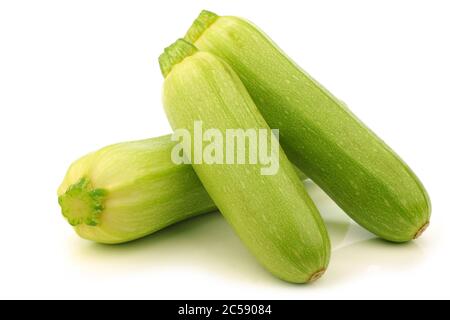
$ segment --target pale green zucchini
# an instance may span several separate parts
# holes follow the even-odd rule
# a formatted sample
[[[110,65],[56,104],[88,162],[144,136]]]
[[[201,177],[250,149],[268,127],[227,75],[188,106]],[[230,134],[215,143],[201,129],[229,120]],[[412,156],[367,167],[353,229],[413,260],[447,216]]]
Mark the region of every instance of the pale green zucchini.
[[[204,11],[194,23],[185,38],[201,50],[215,55],[225,60],[238,74],[269,125],[280,130],[280,143],[292,162],[314,181],[351,217],[362,226],[384,239],[396,242],[404,242],[419,237],[429,224],[431,212],[431,205],[427,193],[419,180],[406,164],[379,138],[349,111],[344,105],[301,69],[276,46],[270,39],[251,23],[237,17],[220,17],[210,12]]]
[[[111,244],[122,243],[140,238],[185,219],[205,213],[217,211],[215,205],[204,189],[191,166],[183,164],[177,165],[172,162],[171,153],[177,142],[171,142],[171,135],[151,139],[114,144],[82,157],[71,165],[58,191],[59,201],[64,216],[82,238],[100,243]],[[306,178],[297,168],[300,179]]]
[[[176,145],[168,135],[157,138],[132,142],[121,143],[109,146],[81,158],[70,167],[58,191],[59,201],[64,215],[80,237],[101,243],[114,244],[135,240],[182,220],[204,213],[215,211],[216,207],[204,189],[190,165],[175,165],[171,159],[172,148]]]
[[[314,280],[323,274],[329,262],[330,246],[327,232],[323,222],[315,206],[305,190],[293,167],[282,150],[279,151],[279,171],[273,175],[261,175],[262,164],[192,164],[193,168],[205,188],[221,212],[240,238],[265,268],[278,277],[289,282],[302,283]],[[225,137],[227,129],[269,129],[238,76],[225,62],[206,52],[198,52],[194,47],[180,39],[160,56],[161,69],[165,77],[163,96],[166,113],[174,130],[183,129],[194,135],[194,121],[202,121],[205,129],[213,128],[219,130]],[[186,155],[192,159],[192,154],[186,151]],[[276,139],[274,144],[279,145]]]

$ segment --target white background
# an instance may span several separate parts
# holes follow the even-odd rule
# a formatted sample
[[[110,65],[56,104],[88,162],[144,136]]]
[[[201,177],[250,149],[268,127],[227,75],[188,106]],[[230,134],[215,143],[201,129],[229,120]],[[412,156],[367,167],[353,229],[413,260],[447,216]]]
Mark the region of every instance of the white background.
[[[0,1],[0,171],[0,298],[191,298],[304,299],[327,298],[449,298],[450,242],[449,182],[450,94],[450,6],[449,1],[240,1],[236,0],[208,1],[191,0],[169,1],[16,1]],[[248,18],[265,30],[300,65],[340,98],[406,160],[426,185],[433,202],[432,226],[419,241],[404,245],[394,245],[378,240],[348,220],[319,189],[309,182],[308,188],[328,222],[333,243],[332,261],[327,275],[315,284],[306,286],[288,284],[274,278],[255,262],[218,213],[182,223],[140,241],[116,247],[96,245],[79,239],[62,217],[57,203],[56,190],[69,164],[81,155],[112,143],[161,135],[171,132],[161,105],[162,78],[156,61],[162,49],[183,34],[203,7],[223,15],[236,15]]]

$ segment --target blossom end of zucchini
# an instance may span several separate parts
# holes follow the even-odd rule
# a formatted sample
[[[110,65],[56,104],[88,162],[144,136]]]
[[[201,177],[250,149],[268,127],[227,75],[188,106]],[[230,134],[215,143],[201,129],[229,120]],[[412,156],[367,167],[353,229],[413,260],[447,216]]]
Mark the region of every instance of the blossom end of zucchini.
[[[423,234],[428,228],[430,224],[430,222],[428,222],[424,224],[416,233],[417,234],[415,234],[413,239],[415,240],[421,237]]]

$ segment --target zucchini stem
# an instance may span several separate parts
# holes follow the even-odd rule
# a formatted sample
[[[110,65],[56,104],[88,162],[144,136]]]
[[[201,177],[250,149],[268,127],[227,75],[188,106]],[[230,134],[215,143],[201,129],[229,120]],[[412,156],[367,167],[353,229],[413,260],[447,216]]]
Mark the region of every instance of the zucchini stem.
[[[203,10],[200,14],[198,18],[194,21],[192,25],[188,31],[185,37],[185,39],[189,42],[194,44],[202,35],[219,17],[218,15],[212,12],[205,10]]]
[[[199,50],[195,46],[183,39],[180,39],[170,46],[166,48],[159,58],[159,62],[162,73],[165,79],[173,68],[176,65],[182,62],[186,58],[194,54]]]
[[[62,209],[62,212],[64,216],[72,226],[77,226],[83,224],[90,226],[97,226],[100,222],[100,216],[104,208],[103,201],[106,194],[106,191],[102,189],[94,189],[87,178],[81,178],[78,182],[70,186],[67,191],[58,198],[59,203]]]

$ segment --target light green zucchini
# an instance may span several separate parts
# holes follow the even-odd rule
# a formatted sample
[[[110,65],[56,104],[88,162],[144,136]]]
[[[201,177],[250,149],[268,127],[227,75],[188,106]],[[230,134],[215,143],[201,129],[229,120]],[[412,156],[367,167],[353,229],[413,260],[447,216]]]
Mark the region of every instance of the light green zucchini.
[[[279,151],[279,169],[275,175],[261,175],[262,164],[219,164],[193,163],[193,168],[205,188],[221,212],[244,243],[265,268],[278,277],[289,282],[302,283],[314,280],[322,275],[329,263],[330,245],[326,228],[315,206],[305,190],[293,167],[282,150]],[[205,130],[216,129],[225,137],[228,129],[243,129],[270,130],[236,73],[224,62],[213,55],[205,52],[197,52],[196,48],[180,39],[160,56],[160,65],[165,78],[163,96],[166,113],[174,130],[187,130],[193,137],[195,133],[195,121],[202,121]],[[271,148],[279,146],[276,139],[271,143]],[[187,157],[193,161],[193,153],[186,152]]]
[[[191,166],[186,164],[176,165],[171,161],[171,153],[177,143],[171,140],[171,135],[151,139],[114,144],[82,157],[71,165],[58,191],[59,202],[64,216],[81,238],[105,244],[116,244],[134,240],[155,232],[180,221],[205,213],[217,211],[215,205],[201,184]],[[306,178],[297,168],[300,179]]]
[[[408,166],[379,138],[370,130],[337,99],[301,69],[274,44],[265,34],[252,24],[242,19],[234,17],[220,17],[204,10],[184,38],[203,51],[211,53],[223,59],[237,72],[270,127],[280,129],[280,143],[292,162],[314,181],[352,218],[361,225],[382,238],[396,242],[404,242],[419,237],[429,224],[431,212],[430,200],[422,184]]]
[[[115,144],[85,156],[72,164],[58,190],[59,201],[63,214],[80,237],[101,243],[114,244],[135,240],[182,220],[204,213],[215,211],[216,207],[204,189],[190,165],[175,165],[171,159],[171,153],[175,144],[168,135],[146,140]]]

